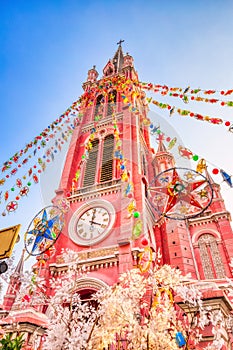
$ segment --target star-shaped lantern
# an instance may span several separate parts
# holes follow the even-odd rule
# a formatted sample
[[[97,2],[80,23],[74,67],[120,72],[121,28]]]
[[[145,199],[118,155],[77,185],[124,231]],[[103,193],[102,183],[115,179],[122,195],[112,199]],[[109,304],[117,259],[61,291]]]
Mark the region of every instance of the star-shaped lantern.
[[[29,254],[35,256],[41,254],[47,250],[52,247],[55,242],[60,234],[63,227],[64,222],[63,217],[63,213],[60,208],[54,206],[50,206],[41,210],[34,218],[30,224],[24,238],[25,246],[26,249]]]
[[[211,185],[207,179],[201,174],[193,170],[184,168],[171,168],[159,174],[155,179],[149,189],[150,197],[150,201],[157,213],[160,212],[160,216],[165,216],[173,219],[182,220],[196,216],[202,213],[210,204],[212,200],[213,192]],[[163,201],[158,200],[158,196],[163,197]],[[168,178],[169,180],[165,182],[163,178]]]

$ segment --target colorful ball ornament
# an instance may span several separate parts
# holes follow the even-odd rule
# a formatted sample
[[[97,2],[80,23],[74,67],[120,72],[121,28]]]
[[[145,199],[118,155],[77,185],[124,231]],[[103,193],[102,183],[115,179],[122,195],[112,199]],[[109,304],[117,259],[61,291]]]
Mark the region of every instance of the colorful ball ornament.
[[[192,159],[195,161],[197,161],[199,159],[198,155],[193,155]]]
[[[137,211],[135,211],[133,215],[135,219],[136,218],[139,218],[140,217],[140,213]]]
[[[144,246],[148,246],[148,242],[149,243],[147,238],[145,237],[144,236],[141,240],[141,244]]]
[[[219,173],[219,169],[215,168],[212,170],[212,172],[215,176],[216,175]]]

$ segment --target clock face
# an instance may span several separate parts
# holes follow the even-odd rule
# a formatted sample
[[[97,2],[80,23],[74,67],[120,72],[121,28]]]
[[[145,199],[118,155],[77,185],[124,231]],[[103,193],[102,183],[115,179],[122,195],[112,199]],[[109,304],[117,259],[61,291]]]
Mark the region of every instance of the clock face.
[[[110,221],[110,217],[108,212],[105,208],[101,207],[94,207],[84,212],[80,217],[77,222],[77,226],[76,230],[77,234],[82,240],[87,241],[95,240],[102,236],[108,227]]]
[[[92,246],[106,238],[109,233],[113,227],[115,220],[115,211],[113,205],[109,202],[105,200],[93,200],[84,204],[75,211],[69,223],[68,232],[69,230],[69,236],[73,242],[82,246]]]

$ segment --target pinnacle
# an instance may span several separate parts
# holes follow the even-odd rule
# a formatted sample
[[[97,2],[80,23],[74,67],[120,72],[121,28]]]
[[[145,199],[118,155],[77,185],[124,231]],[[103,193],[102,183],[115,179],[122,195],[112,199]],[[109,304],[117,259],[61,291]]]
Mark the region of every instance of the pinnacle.
[[[164,152],[168,152],[162,140],[160,140],[159,143],[158,148],[156,153]]]

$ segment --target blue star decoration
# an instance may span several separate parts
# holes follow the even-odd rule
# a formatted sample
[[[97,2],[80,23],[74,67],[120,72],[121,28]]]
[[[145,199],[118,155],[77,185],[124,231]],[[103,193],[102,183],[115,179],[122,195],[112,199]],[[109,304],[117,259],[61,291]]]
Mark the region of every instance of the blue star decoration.
[[[34,220],[34,228],[26,233],[28,234],[26,235],[32,235],[36,238],[34,239],[31,237],[28,238],[27,243],[29,245],[33,243],[30,254],[33,255],[38,255],[34,253],[38,250],[39,250],[39,254],[41,254],[44,247],[44,251],[51,247],[56,240],[57,236],[57,235],[54,231],[54,230],[60,223],[60,215],[57,215],[52,218],[48,218],[48,214],[45,208],[43,211],[42,218],[36,217]],[[49,247],[46,248],[47,244],[46,244],[48,240],[50,242]]]

